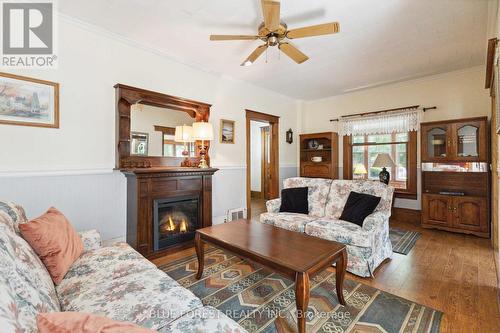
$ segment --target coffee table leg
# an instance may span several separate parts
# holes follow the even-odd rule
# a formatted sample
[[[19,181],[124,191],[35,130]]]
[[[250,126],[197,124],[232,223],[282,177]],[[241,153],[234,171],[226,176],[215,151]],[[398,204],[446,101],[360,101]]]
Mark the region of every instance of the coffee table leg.
[[[196,279],[200,279],[202,276],[204,268],[204,247],[199,233],[196,233],[195,238],[195,246],[198,262],[198,268],[196,276]]]
[[[298,333],[306,333],[306,315],[309,301],[310,293],[310,286],[309,275],[306,273],[296,273],[295,284],[295,290],[296,302],[298,321]]]
[[[340,258],[337,260],[336,265],[336,289],[339,302],[343,305],[347,305],[346,304],[343,293],[343,285],[347,263],[347,253],[346,249],[344,249],[341,254]]]

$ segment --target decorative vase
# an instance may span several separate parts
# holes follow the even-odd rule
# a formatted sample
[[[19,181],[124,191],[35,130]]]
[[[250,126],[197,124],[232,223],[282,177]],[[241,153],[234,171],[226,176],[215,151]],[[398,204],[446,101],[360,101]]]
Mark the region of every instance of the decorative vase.
[[[379,180],[387,185],[389,184],[390,178],[390,173],[385,169],[387,168],[383,167],[381,172],[379,174]]]

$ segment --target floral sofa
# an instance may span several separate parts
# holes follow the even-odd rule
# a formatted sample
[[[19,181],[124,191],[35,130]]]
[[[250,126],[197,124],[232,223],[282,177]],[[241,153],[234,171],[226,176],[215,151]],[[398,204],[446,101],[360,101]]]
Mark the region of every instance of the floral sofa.
[[[230,333],[245,332],[237,323],[212,307],[205,307],[199,299],[126,244],[120,243],[107,247],[101,247],[101,240],[97,230],[80,233],[84,246],[84,253],[72,266],[59,285],[54,285],[48,272],[34,251],[23,238],[19,236],[18,224],[26,222],[24,210],[16,204],[0,202],[0,322],[1,332],[37,332],[36,315],[41,312],[76,311],[103,315],[115,320],[131,322],[163,333],[170,332],[218,332]]]
[[[374,270],[386,259],[392,257],[392,247],[389,237],[389,218],[391,214],[391,209],[394,189],[378,181],[356,180],[338,180],[294,177],[284,180],[284,188],[303,187],[308,187],[308,194],[309,214],[283,213],[279,212],[281,202],[279,198],[267,201],[267,212],[260,215],[260,222],[325,239],[339,242],[346,245],[348,254],[347,270],[354,274],[365,277],[373,276]],[[339,219],[346,201],[351,191],[379,196],[381,200],[375,211],[365,219],[362,227]]]

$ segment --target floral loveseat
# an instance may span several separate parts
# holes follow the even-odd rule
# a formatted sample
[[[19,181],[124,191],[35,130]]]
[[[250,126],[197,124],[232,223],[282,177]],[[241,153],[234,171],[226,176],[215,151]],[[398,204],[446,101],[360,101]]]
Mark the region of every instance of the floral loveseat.
[[[108,247],[101,247],[100,236],[96,230],[80,233],[84,244],[84,254],[74,263],[58,287],[54,285],[48,272],[34,251],[23,238],[19,236],[18,224],[26,222],[24,210],[15,204],[0,202],[0,331],[6,333],[37,332],[36,315],[41,312],[76,311],[103,315],[115,320],[131,322],[163,333],[170,332],[217,332],[232,333],[247,332],[231,319],[212,307],[205,307],[199,299],[126,244],[121,243]]]
[[[338,180],[296,177],[284,180],[284,188],[303,187],[308,187],[308,194],[309,214],[283,213],[279,212],[281,202],[279,198],[271,200],[266,203],[268,212],[261,214],[260,218],[261,222],[294,231],[305,233],[309,235],[342,243],[346,245],[348,253],[348,259],[347,270],[354,274],[365,277],[373,276],[374,270],[386,259],[392,257],[392,247],[389,237],[389,218],[391,214],[391,209],[394,189],[378,181],[356,180]],[[349,195],[351,191],[382,197],[375,211],[364,220],[363,227],[339,219]]]

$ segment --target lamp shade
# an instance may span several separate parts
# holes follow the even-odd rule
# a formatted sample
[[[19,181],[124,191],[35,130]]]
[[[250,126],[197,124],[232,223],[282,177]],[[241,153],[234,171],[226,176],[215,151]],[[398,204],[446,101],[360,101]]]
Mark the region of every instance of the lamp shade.
[[[382,153],[378,154],[372,166],[375,167],[379,168],[388,167],[394,167],[396,166],[390,155],[386,153]]]
[[[194,123],[193,124],[193,138],[196,140],[202,140],[209,141],[214,139],[213,128],[212,124],[211,124],[207,122],[196,122]]]
[[[175,131],[175,139],[174,137],[175,142],[183,142],[181,143],[193,142],[193,129],[191,126],[183,125],[181,126],[176,126]]]
[[[367,174],[367,171],[364,165],[362,164],[358,164],[354,166],[353,174],[360,175]]]

